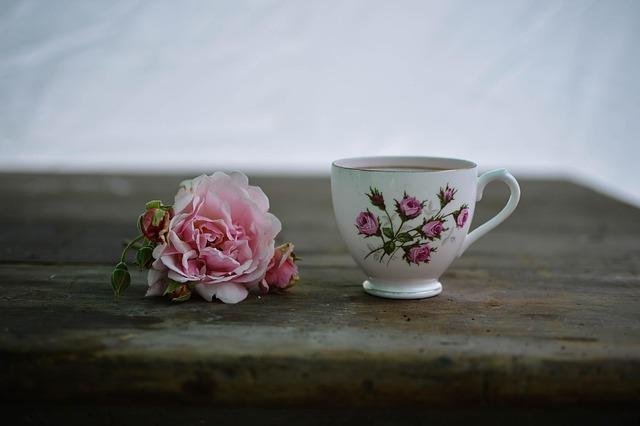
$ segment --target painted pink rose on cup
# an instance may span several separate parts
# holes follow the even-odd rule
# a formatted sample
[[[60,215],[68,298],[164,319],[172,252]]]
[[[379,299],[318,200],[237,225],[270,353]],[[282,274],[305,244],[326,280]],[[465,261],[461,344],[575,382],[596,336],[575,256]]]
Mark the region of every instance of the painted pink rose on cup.
[[[203,175],[183,183],[175,198],[173,207],[174,215],[169,224],[166,243],[157,245],[153,251],[154,261],[148,275],[149,290],[146,295],[162,295],[170,282],[188,284],[192,290],[210,302],[214,297],[226,303],[237,303],[247,297],[249,288],[255,286],[263,279],[274,254],[274,239],[281,229],[280,221],[269,212],[269,200],[259,187],[249,185],[247,177],[239,172],[228,174],[217,172],[209,176]]]
[[[460,210],[455,216],[454,214],[454,218],[456,222],[456,226],[459,228],[463,227],[466,223],[468,219],[469,215],[469,210],[466,206],[460,209]]]
[[[454,196],[454,189],[447,186],[447,187],[444,192],[444,199],[446,203],[447,203],[453,200]]]
[[[276,248],[274,254],[270,262],[265,276],[260,284],[260,288],[264,291],[269,291],[269,289],[285,289],[294,285],[299,280],[298,271],[298,267],[295,262],[297,258],[293,252],[295,246],[291,243],[286,243]]]
[[[414,219],[420,215],[422,211],[423,206],[421,202],[414,197],[408,196],[405,194],[401,201],[396,201],[396,210],[404,220]]]
[[[372,213],[368,211],[360,212],[356,219],[356,226],[360,234],[364,235],[368,237],[371,236],[380,235],[380,227],[379,222],[376,216]]]
[[[427,219],[419,217],[425,212],[425,205],[428,211],[433,208],[433,202],[426,199],[422,201],[415,197],[408,195],[407,191],[402,192],[403,196],[399,200],[394,198],[396,215],[390,215],[383,202],[385,198],[379,188],[371,186],[369,192],[365,194],[370,204],[381,209],[384,213],[383,222],[368,210],[361,212],[357,218],[356,225],[359,234],[366,238],[374,237],[375,243],[366,245],[368,252],[364,255],[364,259],[370,258],[379,263],[386,262],[387,266],[397,255],[410,264],[429,263],[431,254],[437,251],[437,240],[441,240],[444,232],[453,229],[446,224],[452,222],[459,228],[459,224],[467,222],[469,213],[467,204],[460,204],[457,210],[444,208],[455,198],[457,190],[447,184],[440,187],[436,195],[440,203],[440,209],[436,212],[429,212],[433,215]]]
[[[444,229],[444,225],[442,221],[438,220],[433,220],[426,223],[421,227],[422,234],[428,238],[439,238]]]
[[[428,263],[430,259],[431,252],[434,251],[427,243],[418,245],[405,249],[405,253],[404,257],[407,263],[411,264]]]
[[[442,208],[443,208],[452,201],[454,200],[457,189],[450,187],[448,183],[444,188],[440,188],[440,190],[437,196],[440,202],[441,209]]]
[[[370,188],[370,193],[366,194],[370,201],[372,205],[384,210],[386,209],[385,201],[383,196],[377,188]]]

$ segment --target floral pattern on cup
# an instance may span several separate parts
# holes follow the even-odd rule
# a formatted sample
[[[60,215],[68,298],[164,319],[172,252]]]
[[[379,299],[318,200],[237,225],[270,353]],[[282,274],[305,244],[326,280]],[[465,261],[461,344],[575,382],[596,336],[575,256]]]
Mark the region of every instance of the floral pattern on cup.
[[[394,215],[390,213],[382,193],[376,188],[371,187],[367,196],[371,205],[379,211],[378,215],[374,213],[368,208],[357,215],[355,225],[358,232],[363,238],[379,240],[367,254],[365,259],[373,255],[381,263],[385,260],[389,263],[398,252],[402,253],[402,259],[409,265],[429,264],[433,253],[438,251],[437,245],[441,242],[444,233],[450,229],[450,221],[456,229],[464,227],[469,218],[470,211],[467,204],[463,204],[456,209],[446,213],[447,208],[455,201],[456,189],[447,185],[440,189],[437,195],[440,207],[436,213],[427,217],[425,213],[425,207],[428,203],[404,192],[400,200],[394,199]]]

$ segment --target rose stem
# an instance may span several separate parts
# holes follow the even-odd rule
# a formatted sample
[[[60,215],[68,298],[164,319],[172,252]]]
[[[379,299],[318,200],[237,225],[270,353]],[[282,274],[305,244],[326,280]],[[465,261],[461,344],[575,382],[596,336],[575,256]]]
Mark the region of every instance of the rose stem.
[[[400,232],[402,228],[402,227],[406,221],[406,220],[403,219],[400,224],[398,228],[398,230],[396,234],[395,232],[393,239],[395,239]]]
[[[390,215],[387,210],[385,205],[385,207],[384,210],[386,214],[390,224],[392,231],[393,234],[395,234],[393,223],[391,219]]]
[[[141,248],[144,246],[142,245],[137,243],[133,245],[130,247],[137,249]],[[122,244],[126,247],[129,243],[129,241],[125,240],[124,240]]]
[[[438,219],[442,219],[455,213],[455,212],[456,211],[452,212],[443,216],[442,216]]]
[[[400,246],[396,247],[396,248],[393,253],[389,256],[389,260],[387,261],[387,265],[388,265],[390,261],[397,251],[401,248],[405,247],[407,243],[402,243]]]
[[[386,245],[386,242],[384,238],[384,233],[381,228],[379,231],[380,233],[380,237],[382,241],[383,245],[382,247],[377,249],[378,250],[382,248]],[[383,252],[380,261],[383,259],[386,252]],[[388,241],[392,241],[394,239],[391,239]],[[392,227],[392,231],[393,229],[393,225],[391,225]],[[386,212],[386,209],[385,210]],[[394,237],[395,239],[395,236]]]
[[[378,251],[384,248],[385,247],[380,247],[378,248],[377,248],[371,251],[366,255],[364,259],[367,259],[369,256],[377,251]]]
[[[129,242],[123,251],[120,260],[120,262],[125,262],[125,256],[127,251],[134,245],[139,241],[144,238],[144,235],[141,234]]]

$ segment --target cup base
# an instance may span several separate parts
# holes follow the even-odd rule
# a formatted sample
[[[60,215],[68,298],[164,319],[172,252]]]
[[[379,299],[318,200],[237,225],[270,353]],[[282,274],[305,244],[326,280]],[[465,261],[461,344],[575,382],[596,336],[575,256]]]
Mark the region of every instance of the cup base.
[[[420,282],[413,282],[409,284],[404,284],[386,282],[382,282],[371,280],[364,280],[363,287],[365,292],[378,297],[394,299],[422,299],[436,296],[442,292],[442,284],[437,280],[432,280]]]

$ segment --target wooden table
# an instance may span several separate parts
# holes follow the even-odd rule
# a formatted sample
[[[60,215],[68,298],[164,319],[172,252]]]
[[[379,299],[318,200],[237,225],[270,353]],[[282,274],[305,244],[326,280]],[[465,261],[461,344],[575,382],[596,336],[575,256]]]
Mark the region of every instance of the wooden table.
[[[159,424],[253,421],[270,424],[419,423],[438,420],[494,424],[495,419],[581,421],[585,419],[632,423],[640,420],[640,210],[574,184],[557,181],[523,181],[521,205],[510,219],[472,247],[443,277],[444,292],[436,298],[414,301],[393,301],[368,296],[359,287],[364,276],[347,254],[333,220],[328,178],[253,178],[271,198],[272,210],[284,223],[281,240],[294,242],[302,259],[300,284],[286,295],[253,296],[237,306],[193,300],[180,305],[143,297],[146,285],[144,274],[135,272],[134,283],[116,304],[107,278],[126,238],[136,234],[135,219],[148,199],[162,197],[169,203],[181,176],[88,176],[3,174],[0,178],[2,200],[0,245],[0,391],[4,415],[15,418],[15,423],[42,423],[66,420],[68,424],[144,424],[153,418]],[[501,185],[491,185],[477,210],[476,224],[500,209],[507,195]]]

